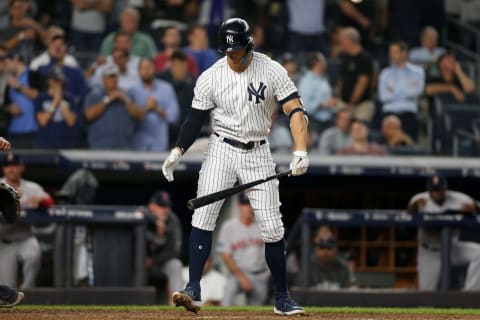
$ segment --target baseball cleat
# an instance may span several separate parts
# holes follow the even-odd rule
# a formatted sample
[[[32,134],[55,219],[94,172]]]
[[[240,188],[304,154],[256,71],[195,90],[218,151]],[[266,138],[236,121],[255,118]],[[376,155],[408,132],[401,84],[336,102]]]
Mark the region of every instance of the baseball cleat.
[[[300,306],[291,298],[289,294],[284,295],[286,296],[280,296],[276,298],[274,309],[274,313],[280,315],[288,316],[295,315],[302,315],[306,314],[304,308]]]
[[[200,309],[201,304],[201,299],[199,294],[197,294],[193,288],[187,286],[183,291],[174,292],[172,299],[176,307],[182,306],[188,311],[193,312],[197,314]]]
[[[24,297],[24,293],[22,292],[17,292],[17,295],[14,301],[6,301],[0,300],[0,307],[12,307],[18,304],[22,301]]]

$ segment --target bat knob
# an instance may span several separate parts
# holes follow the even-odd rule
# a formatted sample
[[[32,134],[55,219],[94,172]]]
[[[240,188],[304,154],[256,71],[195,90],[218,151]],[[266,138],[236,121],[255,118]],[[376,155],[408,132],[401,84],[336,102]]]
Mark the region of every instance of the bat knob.
[[[192,200],[189,200],[187,203],[187,208],[190,210],[194,210],[195,208],[194,209],[194,204]]]

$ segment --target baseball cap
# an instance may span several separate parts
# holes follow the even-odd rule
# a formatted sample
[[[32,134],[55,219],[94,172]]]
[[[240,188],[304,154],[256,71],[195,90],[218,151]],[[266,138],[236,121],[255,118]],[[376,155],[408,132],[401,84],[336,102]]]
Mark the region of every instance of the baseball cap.
[[[250,204],[249,198],[247,197],[246,193],[243,192],[239,194],[239,204]]]
[[[2,160],[2,166],[17,165],[23,164],[23,161],[20,156],[17,155],[12,153],[7,153]]]
[[[430,177],[428,177],[426,187],[427,190],[433,190],[442,191],[447,189],[448,183],[447,185],[447,181],[444,176],[438,175],[434,175]]]
[[[48,73],[48,78],[49,78],[65,82],[65,75],[61,67],[57,66],[54,66]]]
[[[117,66],[114,64],[108,64],[104,66],[101,73],[103,77],[107,76],[118,75],[119,71]]]
[[[157,204],[158,206],[165,207],[170,207],[171,205],[170,194],[167,192],[162,190],[158,190],[153,193],[151,197],[150,202]]]

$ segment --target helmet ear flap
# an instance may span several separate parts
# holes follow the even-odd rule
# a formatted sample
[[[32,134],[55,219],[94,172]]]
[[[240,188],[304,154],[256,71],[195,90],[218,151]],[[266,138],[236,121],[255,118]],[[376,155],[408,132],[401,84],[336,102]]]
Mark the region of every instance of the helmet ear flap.
[[[254,47],[254,45],[253,40],[250,40],[247,45],[246,47],[247,51],[246,49],[247,53],[248,53],[252,51],[253,51]]]

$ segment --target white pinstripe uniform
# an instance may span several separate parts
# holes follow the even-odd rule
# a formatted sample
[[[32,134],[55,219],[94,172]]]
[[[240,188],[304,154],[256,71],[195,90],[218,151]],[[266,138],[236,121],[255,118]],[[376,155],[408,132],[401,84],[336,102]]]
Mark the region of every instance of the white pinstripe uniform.
[[[202,110],[211,110],[212,124],[214,133],[210,139],[199,176],[197,196],[201,196],[228,188],[233,186],[237,180],[242,184],[275,174],[275,165],[271,156],[268,142],[263,144],[259,142],[267,139],[271,125],[271,116],[277,106],[277,102],[284,99],[297,92],[297,88],[288,76],[286,70],[278,63],[261,53],[254,52],[250,65],[240,74],[230,68],[225,57],[218,61],[198,78],[191,108]],[[264,241],[268,243],[280,241],[285,233],[279,209],[280,205],[277,179],[250,188],[247,193],[254,211]],[[192,226],[204,230],[213,231],[223,200],[194,210]],[[223,137],[246,143],[255,141],[254,149],[245,150],[235,147],[223,141]]]

